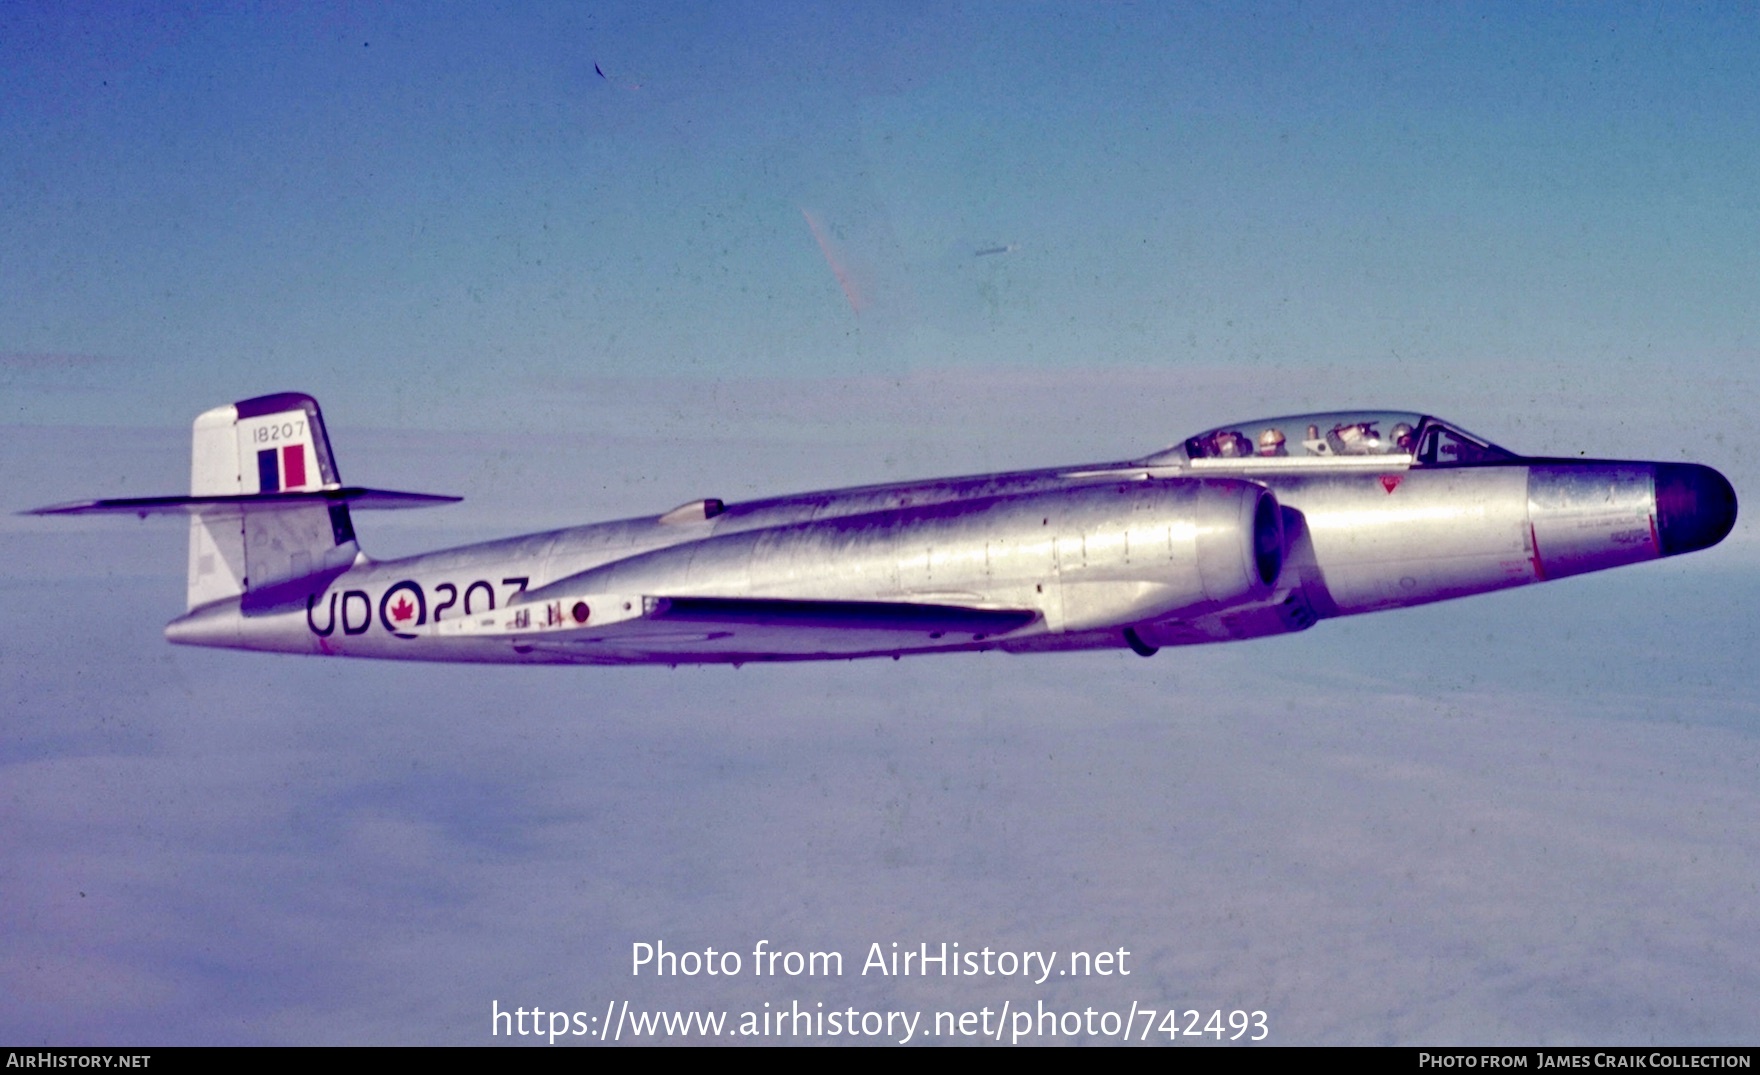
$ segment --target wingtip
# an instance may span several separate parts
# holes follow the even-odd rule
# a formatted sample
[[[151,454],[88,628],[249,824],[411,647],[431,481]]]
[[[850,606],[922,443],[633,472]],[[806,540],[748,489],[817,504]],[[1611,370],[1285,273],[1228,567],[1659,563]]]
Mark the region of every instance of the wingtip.
[[[18,516],[46,516],[81,513],[97,506],[101,502],[89,501],[70,502],[23,510],[14,514]]]

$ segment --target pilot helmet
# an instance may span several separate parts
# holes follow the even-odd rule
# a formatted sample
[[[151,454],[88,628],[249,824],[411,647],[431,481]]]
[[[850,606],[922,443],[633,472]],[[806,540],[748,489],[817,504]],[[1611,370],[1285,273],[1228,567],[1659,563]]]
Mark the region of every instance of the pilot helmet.
[[[1399,422],[1392,429],[1392,438],[1397,447],[1402,450],[1411,450],[1413,429],[1408,423]]]
[[[1278,428],[1268,428],[1262,432],[1258,440],[1259,455],[1274,455],[1281,454],[1285,443],[1285,437]]]

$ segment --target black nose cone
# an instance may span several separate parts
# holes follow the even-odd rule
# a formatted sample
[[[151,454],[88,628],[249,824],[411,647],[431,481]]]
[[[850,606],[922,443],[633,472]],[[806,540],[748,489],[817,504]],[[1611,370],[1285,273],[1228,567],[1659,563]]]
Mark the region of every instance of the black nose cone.
[[[1716,544],[1731,532],[1737,515],[1737,499],[1732,486],[1719,472],[1709,467],[1695,464],[1656,464],[1655,495],[1658,532],[1663,556],[1674,555],[1704,549]]]

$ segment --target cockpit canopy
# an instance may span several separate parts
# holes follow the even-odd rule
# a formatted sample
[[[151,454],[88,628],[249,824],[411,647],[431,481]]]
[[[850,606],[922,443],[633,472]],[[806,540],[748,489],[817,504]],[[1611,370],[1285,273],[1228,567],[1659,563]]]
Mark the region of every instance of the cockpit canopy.
[[[1147,462],[1248,460],[1275,465],[1271,460],[1319,460],[1377,456],[1390,463],[1427,466],[1440,466],[1510,460],[1516,455],[1437,418],[1408,412],[1376,411],[1346,411],[1290,416],[1231,424],[1208,430],[1152,456]]]

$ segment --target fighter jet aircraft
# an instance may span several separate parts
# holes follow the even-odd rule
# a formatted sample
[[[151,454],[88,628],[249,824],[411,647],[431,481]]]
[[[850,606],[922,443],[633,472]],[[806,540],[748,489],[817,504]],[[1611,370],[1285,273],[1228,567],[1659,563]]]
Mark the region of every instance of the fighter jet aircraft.
[[[191,495],[93,501],[38,509],[37,514],[175,514],[189,517],[188,612],[164,628],[172,643],[320,655],[503,663],[664,664],[829,659],[997,649],[1015,653],[1127,647],[1147,657],[1163,646],[1246,639],[1304,630],[1323,619],[1444,600],[1708,548],[1731,532],[1738,506],[1731,484],[1713,468],[1690,464],[1521,457],[1431,415],[1373,410],[1304,415],[1222,425],[1135,461],[869,486],[736,503],[706,497],[654,515],[476,544],[397,560],[372,561],[357,544],[353,509],[422,507],[458,499],[343,485],[314,399],[287,392],[215,408],[194,420]]]

